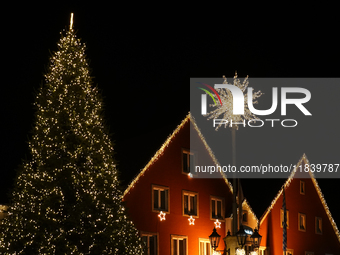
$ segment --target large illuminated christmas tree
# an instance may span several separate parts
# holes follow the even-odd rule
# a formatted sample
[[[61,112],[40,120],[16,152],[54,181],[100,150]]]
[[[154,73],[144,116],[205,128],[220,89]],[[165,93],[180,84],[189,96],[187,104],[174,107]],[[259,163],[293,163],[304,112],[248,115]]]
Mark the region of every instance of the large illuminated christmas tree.
[[[103,124],[102,101],[97,89],[93,86],[85,53],[85,45],[77,38],[71,23],[70,28],[62,32],[57,51],[51,57],[44,84],[40,88],[36,98],[36,114],[32,137],[29,143],[31,159],[24,162],[18,173],[9,211],[9,217],[1,222],[0,239],[0,254],[142,254],[143,250],[139,236],[132,222],[127,219],[121,199],[122,194],[119,188],[119,184],[115,162],[113,158],[113,145]]]

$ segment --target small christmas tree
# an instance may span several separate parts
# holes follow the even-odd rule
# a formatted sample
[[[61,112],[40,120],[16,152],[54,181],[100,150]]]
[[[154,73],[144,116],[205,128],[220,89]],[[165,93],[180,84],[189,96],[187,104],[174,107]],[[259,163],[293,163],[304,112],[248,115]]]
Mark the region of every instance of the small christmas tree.
[[[0,254],[143,254],[142,242],[132,222],[127,219],[121,199],[122,195],[119,185],[116,166],[113,157],[113,146],[103,124],[102,108],[102,101],[97,89],[92,84],[88,63],[85,57],[85,46],[77,37],[73,29],[71,17],[70,29],[61,33],[61,38],[58,44],[58,51],[54,53],[50,60],[48,71],[45,77],[45,83],[41,86],[36,98],[36,117],[32,137],[29,143],[31,159],[23,163],[18,173],[8,217],[1,222],[0,239]]]

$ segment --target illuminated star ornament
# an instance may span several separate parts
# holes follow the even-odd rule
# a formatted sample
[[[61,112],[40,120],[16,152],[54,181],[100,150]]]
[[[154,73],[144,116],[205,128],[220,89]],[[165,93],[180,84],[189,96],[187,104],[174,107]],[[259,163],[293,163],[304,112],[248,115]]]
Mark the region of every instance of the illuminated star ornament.
[[[189,224],[190,225],[195,225],[195,220],[191,215],[189,219],[188,218]]]
[[[233,115],[233,96],[231,92],[227,89],[223,88],[217,88],[216,90],[219,95],[219,100],[223,103],[213,104],[209,105],[216,108],[210,112],[206,115],[208,120],[217,118],[227,120],[231,128],[231,123],[240,123],[247,120],[259,120],[259,118],[252,113],[249,109],[247,104],[248,100],[248,96],[247,89],[249,83],[247,75],[242,84],[236,73],[234,77],[233,85],[239,88],[243,92],[244,100],[244,114],[240,115]],[[253,105],[259,103],[255,100],[262,95],[262,91],[252,92]],[[223,125],[228,126],[222,122],[216,126],[216,131]],[[225,76],[223,76],[224,80],[223,84],[228,84]],[[238,124],[234,124],[233,125],[238,129]],[[212,96],[217,97],[215,94]]]
[[[221,228],[221,221],[220,223],[218,219],[216,219],[215,223],[214,221],[215,227],[216,228]]]
[[[161,211],[160,212],[158,215],[158,217],[160,218],[160,222],[161,221],[165,220],[166,213],[165,213]]]

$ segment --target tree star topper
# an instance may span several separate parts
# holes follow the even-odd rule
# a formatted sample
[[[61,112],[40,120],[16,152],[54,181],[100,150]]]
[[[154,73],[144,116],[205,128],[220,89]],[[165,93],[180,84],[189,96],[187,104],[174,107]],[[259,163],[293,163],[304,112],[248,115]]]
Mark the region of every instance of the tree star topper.
[[[209,106],[217,108],[206,114],[208,120],[213,119],[220,118],[226,120],[230,123],[230,128],[233,124],[238,130],[238,125],[233,123],[237,123],[239,124],[247,120],[259,120],[259,118],[250,111],[247,104],[248,100],[248,94],[246,91],[249,83],[247,75],[242,84],[236,73],[234,77],[233,85],[239,88],[242,92],[244,96],[244,114],[236,115],[233,114],[233,95],[228,89],[218,88],[216,90],[220,96],[219,99],[222,103],[216,104],[212,104]],[[258,91],[252,94],[253,105],[258,103],[256,99],[262,95],[262,91]],[[228,126],[222,122],[216,126],[216,131],[223,125]],[[223,76],[224,80],[223,84],[227,84],[227,80],[225,76]],[[212,95],[215,97],[217,95]]]

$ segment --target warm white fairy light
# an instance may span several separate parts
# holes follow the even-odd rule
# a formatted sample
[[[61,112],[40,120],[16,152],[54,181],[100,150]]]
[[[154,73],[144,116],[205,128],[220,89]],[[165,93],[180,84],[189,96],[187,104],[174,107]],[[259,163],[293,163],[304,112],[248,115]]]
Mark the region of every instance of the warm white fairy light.
[[[195,225],[195,220],[191,215],[188,219],[189,223],[189,225]]]
[[[236,251],[236,255],[245,255],[246,254],[244,249],[242,249],[238,248]]]
[[[215,228],[221,228],[221,223],[217,218],[215,222],[214,221]]]
[[[206,114],[208,120],[213,119],[223,119],[228,121],[228,125],[222,124],[222,122],[215,127],[217,131],[222,125],[229,126],[235,126],[238,130],[238,124],[231,124],[234,123],[242,123],[247,120],[259,120],[259,118],[250,111],[247,105],[248,100],[248,96],[247,89],[249,83],[247,75],[242,84],[236,73],[234,77],[233,85],[239,88],[243,92],[244,98],[244,115],[233,115],[233,97],[231,93],[228,89],[220,88],[222,89],[216,89],[219,95],[222,102],[222,105],[219,103],[215,105],[213,104],[209,106],[217,108]],[[262,94],[262,91],[253,92],[252,96],[253,104],[257,104],[256,98],[257,100]],[[227,84],[227,80],[225,76],[223,76],[224,79],[223,84]],[[214,97],[218,97],[215,95],[214,93]]]
[[[85,46],[75,34],[72,25],[74,16],[71,16],[70,30],[62,32],[57,51],[51,56],[44,83],[40,88],[36,97],[36,117],[32,137],[29,143],[29,147],[31,154],[30,160],[25,161],[18,174],[16,185],[8,211],[8,217],[0,221],[0,254],[91,254],[95,251],[99,254],[143,254],[142,243],[137,231],[132,222],[127,219],[125,209],[121,201],[122,193],[119,188],[118,175],[113,154],[113,146],[104,124],[102,113],[102,101],[97,89],[93,84],[89,69],[88,61],[85,56]]]

